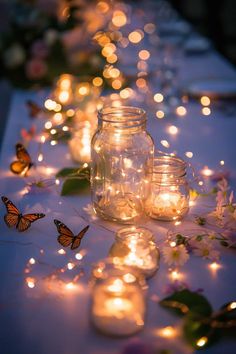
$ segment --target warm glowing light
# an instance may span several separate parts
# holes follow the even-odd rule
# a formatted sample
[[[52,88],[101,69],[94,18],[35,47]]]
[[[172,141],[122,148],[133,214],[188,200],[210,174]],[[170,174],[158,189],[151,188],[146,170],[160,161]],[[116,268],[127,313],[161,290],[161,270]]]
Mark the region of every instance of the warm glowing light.
[[[174,225],[177,226],[181,224],[183,222],[179,221],[175,221]]]
[[[127,18],[124,12],[119,10],[115,10],[112,19],[112,23],[117,27],[121,27],[125,25],[126,25],[127,21]]]
[[[215,273],[217,270],[221,268],[221,265],[220,264],[216,262],[211,262],[213,263],[209,264],[209,268]]]
[[[44,125],[45,129],[50,129],[52,127],[52,123],[49,121],[47,121]]]
[[[135,31],[131,32],[128,36],[130,42],[135,44],[139,43],[142,39],[142,35],[141,35],[140,31]]]
[[[221,164],[222,166],[225,164],[224,160],[221,160],[220,162],[220,166]]]
[[[170,244],[171,247],[176,247],[176,245],[177,245],[175,241],[171,241]]]
[[[53,146],[57,145],[58,142],[55,140],[53,140],[49,143]]]
[[[66,284],[65,287],[65,288],[69,290],[73,290],[75,288],[75,284],[72,282],[70,282]]]
[[[164,98],[164,96],[160,93],[156,93],[153,98],[154,98],[154,101],[158,103],[159,103],[163,102]]]
[[[74,116],[75,112],[73,109],[69,109],[66,111],[66,115],[69,117],[70,117]]]
[[[202,347],[208,342],[208,338],[205,336],[201,337],[196,343],[196,344],[198,347]]]
[[[75,267],[75,264],[71,262],[70,261],[67,265],[67,267],[70,271],[71,270]]]
[[[136,80],[136,84],[138,88],[143,88],[147,86],[147,83],[145,79],[144,78],[140,78]]]
[[[233,310],[236,309],[236,302],[233,302],[229,304],[228,307],[229,310]]]
[[[54,135],[57,133],[56,129],[51,129],[50,132],[53,136]]]
[[[93,82],[93,85],[97,87],[101,86],[103,83],[103,79],[100,77],[95,77],[92,82]]]
[[[185,156],[189,158],[192,158],[193,156],[193,152],[192,152],[189,151],[185,153]]]
[[[168,326],[157,330],[156,333],[160,336],[164,338],[171,338],[176,337],[177,333],[177,330],[171,326]]]
[[[83,96],[86,95],[88,95],[89,91],[89,88],[86,86],[82,86],[78,89],[78,93]]]
[[[106,57],[107,62],[111,64],[115,63],[116,61],[117,63],[118,58],[116,54],[114,54],[114,53]]]
[[[59,249],[58,252],[58,254],[62,255],[66,254],[66,251],[63,249]]]
[[[38,161],[41,162],[43,161],[43,154],[41,153],[39,153],[38,157]]]
[[[60,104],[56,104],[55,108],[54,109],[55,112],[57,112],[61,111],[62,107]]]
[[[30,288],[34,288],[35,286],[35,282],[36,284],[35,278],[29,277],[27,277],[26,280],[27,286]]]
[[[142,60],[148,60],[150,57],[150,52],[147,50],[141,50],[138,55],[140,56],[138,57]]]
[[[186,108],[183,106],[178,106],[176,109],[176,114],[180,116],[185,116],[187,112]]]
[[[64,131],[69,131],[69,127],[67,126],[63,126],[62,129]]]
[[[176,270],[175,270],[171,272],[170,275],[171,279],[174,280],[178,280],[182,278],[182,274]]]
[[[83,259],[83,255],[81,253],[77,253],[76,252],[75,257],[77,260],[82,260]]]
[[[44,104],[45,108],[49,110],[54,110],[57,104],[56,102],[50,99],[47,99]]]
[[[121,88],[122,84],[121,80],[117,79],[115,79],[112,83],[112,87],[117,90]]]
[[[206,116],[210,115],[211,113],[211,109],[208,107],[203,107],[202,110],[202,114]]]
[[[201,104],[204,106],[209,106],[211,102],[209,97],[207,96],[202,96],[200,100]]]
[[[101,13],[105,13],[109,11],[109,7],[108,3],[104,1],[101,1],[97,3],[96,7]]]
[[[55,182],[56,185],[59,185],[60,184],[60,180],[58,179],[56,179]]]
[[[176,135],[178,132],[178,128],[176,126],[172,125],[173,126],[169,126],[168,129],[169,134],[174,135]]]
[[[160,110],[159,109],[156,113],[156,117],[159,119],[160,119],[164,118],[165,114],[164,111]]]
[[[30,258],[29,261],[30,264],[32,265],[36,263],[35,259],[34,258]]]
[[[198,184],[201,186],[204,184],[203,181],[199,181]]]
[[[161,140],[161,142],[160,142],[165,148],[169,148],[170,146],[169,142],[166,140]]]
[[[41,143],[45,143],[46,139],[46,138],[43,134],[40,139],[41,141]]]
[[[110,71],[110,77],[115,78],[119,77],[120,73],[120,70],[116,68],[112,68]]]
[[[214,171],[210,169],[206,166],[199,172],[204,176],[209,177],[213,175],[214,173]]]
[[[61,93],[60,91],[58,95],[58,99],[62,104],[65,103],[63,104],[67,103],[70,97],[70,95],[69,91],[61,91]]]

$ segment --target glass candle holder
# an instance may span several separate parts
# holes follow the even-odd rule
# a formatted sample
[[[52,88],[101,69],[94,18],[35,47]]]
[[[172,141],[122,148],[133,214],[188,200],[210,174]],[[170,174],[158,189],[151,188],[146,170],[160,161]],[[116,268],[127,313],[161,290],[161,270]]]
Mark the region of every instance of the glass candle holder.
[[[146,200],[145,205],[146,214],[152,218],[159,220],[168,221],[178,220],[184,217],[187,213],[189,209],[189,189],[186,176],[186,162],[177,157],[167,156],[162,155],[154,159],[153,172],[151,186],[151,190],[149,198]]]
[[[153,233],[149,230],[142,227],[131,226],[124,228],[120,229],[116,234],[116,239],[109,252],[109,256],[112,257],[115,264],[121,264],[129,266],[134,268],[141,272],[146,278],[153,276],[159,267],[159,251],[155,243],[154,237]]]
[[[95,212],[102,217],[109,220],[122,223],[132,223],[138,219],[144,212],[143,203],[148,195],[148,189],[150,185],[151,174],[153,163],[154,144],[150,136],[146,131],[146,114],[142,109],[134,107],[107,107],[100,111],[98,116],[99,122],[99,127],[92,140],[91,154],[92,158],[91,169],[91,183],[92,201]]]
[[[91,140],[94,133],[96,129],[89,121],[85,121],[78,123],[73,129],[72,136],[68,143],[70,153],[72,158],[75,162],[88,163],[90,162],[91,158]]]
[[[93,285],[91,309],[91,319],[93,324],[97,329],[105,334],[116,336],[126,336],[131,335],[141,330],[144,325],[146,308],[144,288],[145,283],[142,277],[138,275],[130,268],[122,266],[116,267],[109,259],[98,263],[93,270]]]

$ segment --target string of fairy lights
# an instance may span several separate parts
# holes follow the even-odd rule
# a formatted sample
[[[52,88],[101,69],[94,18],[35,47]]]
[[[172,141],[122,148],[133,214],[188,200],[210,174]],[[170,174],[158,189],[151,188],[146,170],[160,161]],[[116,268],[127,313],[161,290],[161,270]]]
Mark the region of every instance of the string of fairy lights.
[[[166,118],[167,114],[165,107],[166,98],[164,93],[153,88],[149,81],[151,71],[149,63],[155,54],[152,49],[148,50],[146,38],[153,44],[158,37],[157,26],[151,22],[145,23],[142,28],[131,30],[126,29],[133,21],[130,7],[124,3],[112,3],[108,1],[97,1],[96,10],[108,18],[106,30],[99,31],[92,37],[100,48],[101,54],[105,59],[106,63],[102,75],[82,80],[76,79],[66,73],[60,77],[44,103],[44,107],[40,107],[38,117],[44,119],[44,129],[37,138],[38,144],[37,160],[40,164],[45,162],[44,144],[49,141],[52,147],[56,146],[60,140],[72,131],[74,122],[82,122],[88,120],[96,127],[96,112],[105,105],[107,101],[114,107],[119,107],[125,103],[137,100],[145,96],[146,102],[151,103],[150,110],[155,110],[155,119],[162,120]],[[66,250],[59,248],[56,252],[59,257],[64,257],[65,264],[61,267],[54,266],[43,261],[45,250],[40,248],[38,257],[29,257],[24,269],[25,283],[29,289],[37,289],[39,283],[44,282],[48,291],[60,294],[65,292],[76,293],[81,290],[80,278],[84,276],[84,259],[88,250],[83,249],[73,255],[73,259]],[[120,67],[123,53],[131,47],[139,45],[139,50],[136,58],[136,74],[129,85],[127,76]],[[173,113],[182,120],[188,113],[188,97],[184,94],[173,108]],[[153,334],[167,339],[174,338],[179,335],[180,329],[176,327],[169,326],[155,329]],[[200,111],[203,116],[212,116],[211,99],[205,95],[200,98]],[[171,267],[168,271],[168,276],[171,282],[182,281],[187,277],[180,269]],[[205,165],[200,172],[202,179],[197,181],[199,186],[203,186],[205,180],[213,175],[215,171]],[[212,276],[216,276],[218,271],[224,266],[219,262],[214,261],[206,265]],[[172,136],[178,136],[181,128],[169,123],[166,128],[166,133]],[[48,273],[38,277],[34,274],[35,267],[45,265]],[[106,82],[111,86],[113,92],[105,97],[102,96],[102,90]],[[196,343],[197,347],[202,348],[207,344],[208,340],[207,336],[202,336]],[[167,139],[161,139],[160,143],[165,149],[170,149],[171,145]],[[45,169],[46,175],[52,175],[55,170],[48,165]],[[191,160],[195,154],[191,151],[186,151],[185,156]],[[236,302],[230,302],[228,310],[236,309]],[[171,247],[176,247],[176,242],[171,239],[167,241]],[[220,167],[225,166],[225,162],[222,158],[219,162]],[[175,226],[181,225],[182,221],[174,221]],[[190,206],[195,205],[196,201],[191,199]],[[60,179],[56,178],[55,183],[58,187]],[[82,166],[87,167],[87,161]],[[67,273],[67,279],[62,278]],[[91,142],[86,140],[86,145]],[[72,271],[77,273],[72,275]]]

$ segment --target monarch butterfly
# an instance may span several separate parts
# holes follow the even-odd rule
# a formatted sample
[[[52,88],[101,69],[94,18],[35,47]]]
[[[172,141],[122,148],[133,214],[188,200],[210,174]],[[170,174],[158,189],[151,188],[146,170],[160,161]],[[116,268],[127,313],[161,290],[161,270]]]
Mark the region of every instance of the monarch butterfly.
[[[16,206],[6,197],[2,196],[2,200],[5,205],[7,210],[7,214],[4,217],[5,223],[6,223],[8,227],[16,227],[20,233],[28,229],[31,225],[31,223],[35,221],[44,217],[45,217],[45,214],[41,213],[35,213],[22,215]]]
[[[11,163],[10,168],[12,172],[16,174],[20,174],[24,176],[26,176],[26,175],[29,170],[33,165],[31,158],[24,146],[20,143],[17,143],[16,146],[16,155],[18,159],[18,160]]]
[[[59,233],[59,235],[57,239],[60,244],[64,247],[66,247],[71,246],[71,250],[73,250],[79,247],[82,239],[85,234],[89,228],[89,225],[82,229],[76,237],[69,228],[64,224],[60,221],[55,219],[54,222],[56,226]]]

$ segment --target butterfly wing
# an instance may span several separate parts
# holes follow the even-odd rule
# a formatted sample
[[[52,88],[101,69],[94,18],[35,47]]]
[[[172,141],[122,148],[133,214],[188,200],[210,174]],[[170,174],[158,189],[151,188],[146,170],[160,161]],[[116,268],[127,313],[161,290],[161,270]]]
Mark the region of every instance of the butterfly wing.
[[[72,244],[74,238],[74,234],[72,232],[65,224],[60,221],[55,219],[54,222],[57,228],[59,235],[57,239],[60,244],[64,247],[68,247],[71,243]]]
[[[31,158],[24,146],[20,143],[17,143],[16,146],[16,155],[18,159],[19,160],[25,163],[26,164],[30,165],[32,163]]]
[[[7,213],[4,217],[5,223],[6,223],[8,227],[13,227],[17,225],[19,220],[20,214],[19,210],[18,209],[7,197],[3,196],[2,195],[2,200],[5,205],[7,212]]]
[[[29,165],[27,163],[20,161],[14,161],[14,162],[10,164],[10,169],[13,173],[18,174],[26,174],[29,169]]]
[[[79,247],[82,239],[89,228],[89,225],[88,225],[83,229],[81,230],[79,234],[75,237],[74,238],[71,245],[71,249],[73,250]]]
[[[28,229],[31,225],[31,223],[35,221],[44,217],[45,217],[45,214],[41,213],[35,213],[31,214],[26,214],[20,217],[19,224],[18,222],[17,228],[19,232],[22,232]]]
[[[27,171],[33,166],[30,156],[27,151],[21,143],[17,143],[19,144],[16,144],[16,155],[18,159],[18,161],[14,161],[10,166],[11,171],[16,174],[21,174],[26,175]]]

